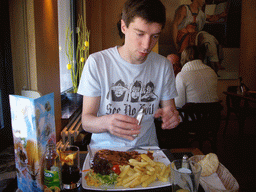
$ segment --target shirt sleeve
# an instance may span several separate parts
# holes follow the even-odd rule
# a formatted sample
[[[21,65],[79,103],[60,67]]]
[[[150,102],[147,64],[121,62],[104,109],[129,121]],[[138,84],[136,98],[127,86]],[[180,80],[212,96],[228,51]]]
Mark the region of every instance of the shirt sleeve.
[[[176,85],[174,72],[172,64],[167,60],[167,70],[165,70],[164,77],[163,76],[164,83],[163,96],[162,94],[161,100],[167,100],[174,99],[177,95]]]
[[[100,82],[98,68],[97,63],[92,56],[89,56],[84,66],[84,68],[81,77],[78,89],[78,93],[82,95],[87,96],[94,97],[101,96]]]

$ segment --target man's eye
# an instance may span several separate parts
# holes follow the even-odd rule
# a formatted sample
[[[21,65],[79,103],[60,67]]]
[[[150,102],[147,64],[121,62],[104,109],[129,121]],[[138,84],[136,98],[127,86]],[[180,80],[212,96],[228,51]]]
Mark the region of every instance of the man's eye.
[[[159,37],[159,35],[154,35],[153,37],[154,39],[158,39]]]
[[[138,36],[143,36],[143,34],[141,33],[137,33]]]

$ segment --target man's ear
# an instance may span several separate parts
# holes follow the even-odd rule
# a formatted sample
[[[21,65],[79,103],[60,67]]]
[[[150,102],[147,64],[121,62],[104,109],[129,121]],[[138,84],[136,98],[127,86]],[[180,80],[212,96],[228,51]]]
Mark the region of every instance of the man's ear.
[[[123,34],[124,32],[124,35],[127,28],[125,23],[124,20],[121,19],[121,30]]]

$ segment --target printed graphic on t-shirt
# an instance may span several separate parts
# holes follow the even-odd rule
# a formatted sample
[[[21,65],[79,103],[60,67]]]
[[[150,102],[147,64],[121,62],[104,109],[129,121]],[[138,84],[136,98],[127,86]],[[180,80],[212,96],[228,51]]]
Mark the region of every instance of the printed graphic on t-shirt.
[[[157,99],[158,97],[154,92],[155,86],[154,88],[154,83],[150,82],[146,83],[146,85],[145,85],[140,81],[136,81],[132,83],[129,85],[125,84],[121,79],[115,83],[111,86],[106,98],[110,102],[107,106],[107,114],[119,113],[121,112],[127,115],[134,115],[138,109],[132,107],[132,104],[135,104],[139,102],[145,102],[143,105],[143,103],[140,105],[146,106],[148,114],[153,114],[154,110],[154,105],[153,101]],[[117,104],[119,105],[115,105],[115,103]]]
[[[111,86],[106,98],[109,99],[109,95],[111,99],[112,97],[112,101],[117,102],[127,101],[128,100],[127,97],[129,90],[128,91],[128,86],[126,85],[125,84],[122,80],[120,80],[118,81]]]

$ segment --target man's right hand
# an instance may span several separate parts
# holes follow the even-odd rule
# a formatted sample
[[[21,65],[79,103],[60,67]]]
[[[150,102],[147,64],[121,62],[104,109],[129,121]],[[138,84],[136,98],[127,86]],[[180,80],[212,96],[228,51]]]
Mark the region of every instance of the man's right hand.
[[[125,115],[118,114],[115,114],[111,115],[107,115],[100,117],[103,118],[104,126],[107,130],[110,133],[119,137],[121,137],[130,140],[134,140],[134,137],[131,135],[136,135],[140,133],[140,129],[141,127],[142,126],[138,125],[138,121],[136,118]]]

